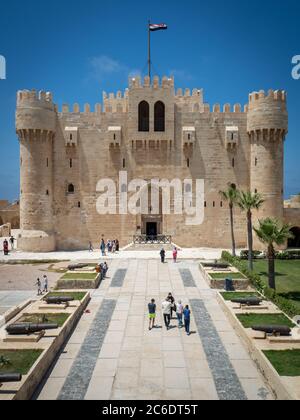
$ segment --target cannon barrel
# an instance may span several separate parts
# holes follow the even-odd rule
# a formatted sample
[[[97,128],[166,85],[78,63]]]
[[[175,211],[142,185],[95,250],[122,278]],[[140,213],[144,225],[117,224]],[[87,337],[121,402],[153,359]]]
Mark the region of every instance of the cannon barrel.
[[[60,296],[56,297],[49,297],[44,299],[47,304],[59,304],[66,303],[74,301],[74,298],[70,297],[67,297]]]
[[[283,325],[261,325],[259,326],[252,326],[252,330],[257,331],[264,332],[267,334],[271,334],[275,335],[278,334],[282,336],[290,336],[291,334],[291,328],[288,327]]]
[[[76,264],[72,264],[68,266],[68,269],[69,271],[73,271],[77,269],[82,269],[88,267],[88,264],[80,263]]]
[[[28,335],[34,333],[40,332],[46,330],[58,329],[58,324],[38,324],[24,323],[20,323],[18,324],[12,324],[6,328],[7,333],[10,335]]]
[[[246,298],[234,299],[230,302],[235,303],[250,306],[259,306],[262,302],[263,301],[259,298],[253,297],[244,297]]]
[[[1,383],[5,383],[20,382],[22,379],[22,375],[17,373],[13,373],[9,374],[10,373],[5,374],[1,374],[0,372],[0,385]]]

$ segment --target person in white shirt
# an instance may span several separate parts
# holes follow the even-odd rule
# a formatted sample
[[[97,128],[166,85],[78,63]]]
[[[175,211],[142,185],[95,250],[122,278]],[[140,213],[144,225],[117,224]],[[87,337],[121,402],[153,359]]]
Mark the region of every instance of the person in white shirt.
[[[184,327],[183,326],[183,314],[184,308],[180,299],[176,305],[176,311],[179,327],[180,328]]]
[[[168,331],[170,327],[171,318],[171,314],[172,304],[167,298],[162,304],[162,308],[165,325],[167,329]]]

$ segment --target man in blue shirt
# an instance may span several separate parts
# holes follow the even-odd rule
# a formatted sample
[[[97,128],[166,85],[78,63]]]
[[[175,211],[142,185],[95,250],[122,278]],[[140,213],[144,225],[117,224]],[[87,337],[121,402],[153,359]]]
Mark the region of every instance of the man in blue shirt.
[[[153,298],[149,304],[148,303],[149,317],[149,331],[150,331],[155,327],[156,311],[156,304],[154,299]]]
[[[191,312],[188,305],[187,305],[184,310],[183,312],[184,316],[184,319],[185,329],[188,336],[190,335],[190,322]]]

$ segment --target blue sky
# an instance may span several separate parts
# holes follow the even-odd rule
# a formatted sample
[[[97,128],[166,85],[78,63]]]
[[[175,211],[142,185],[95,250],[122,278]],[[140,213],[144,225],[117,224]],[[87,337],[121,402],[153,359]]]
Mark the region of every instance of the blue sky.
[[[145,71],[147,56],[147,20],[151,19],[153,23],[166,22],[170,30],[153,34],[153,59],[155,71],[159,76],[175,74],[177,87],[203,88],[206,103],[247,103],[249,91],[264,89],[284,89],[288,91],[290,127],[286,143],[285,178],[285,196],[300,192],[300,143],[299,139],[300,123],[300,81],[291,79],[292,57],[300,54],[300,39],[299,32],[300,4],[298,0],[288,0],[284,2],[276,0],[258,1],[216,0],[212,2],[193,0],[171,0],[144,2],[133,0],[90,0],[80,1],[52,0],[48,2],[34,0],[20,1],[12,0],[1,4],[0,17],[0,55],[5,55],[7,62],[7,80],[0,80],[0,198],[16,199],[19,192],[19,149],[14,126],[15,98],[17,89],[33,89],[53,91],[55,101],[60,107],[64,103],[96,103],[102,101],[102,91],[113,92],[127,88],[128,74]]]

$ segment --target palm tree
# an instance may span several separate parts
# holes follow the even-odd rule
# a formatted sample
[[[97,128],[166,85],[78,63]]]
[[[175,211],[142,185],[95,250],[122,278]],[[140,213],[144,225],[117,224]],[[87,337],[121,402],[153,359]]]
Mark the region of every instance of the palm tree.
[[[239,194],[235,184],[228,183],[228,189],[225,191],[220,191],[219,193],[224,201],[227,201],[229,205],[230,213],[231,234],[232,242],[232,254],[235,258],[236,254],[236,247],[234,231],[234,220],[233,209],[237,202],[238,194]]]
[[[264,202],[264,201],[261,195],[257,193],[253,193],[249,191],[245,192],[241,191],[239,195],[237,203],[241,210],[246,212],[247,216],[247,221],[248,243],[248,254],[249,270],[253,272],[253,231],[252,214],[252,210],[259,210]]]
[[[267,245],[267,254],[269,270],[268,269],[269,286],[271,289],[276,290],[275,271],[275,253],[274,244],[278,246],[284,245],[288,239],[293,238],[293,235],[290,231],[290,225],[286,224],[282,224],[276,219],[269,218],[259,221],[259,227],[254,229],[258,238],[262,243]]]

